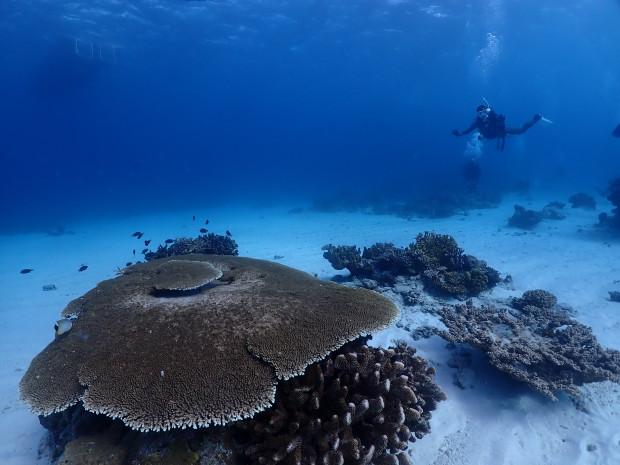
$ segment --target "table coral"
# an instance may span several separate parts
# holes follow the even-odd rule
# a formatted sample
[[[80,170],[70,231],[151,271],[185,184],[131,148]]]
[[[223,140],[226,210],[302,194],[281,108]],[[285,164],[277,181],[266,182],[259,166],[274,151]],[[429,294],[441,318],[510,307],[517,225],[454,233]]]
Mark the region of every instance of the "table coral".
[[[399,310],[393,302],[377,293],[364,289],[353,289],[317,279],[301,271],[265,260],[213,255],[188,255],[151,261],[127,268],[121,276],[101,283],[82,297],[71,301],[61,315],[72,318],[72,329],[54,339],[31,363],[19,385],[21,398],[38,415],[49,415],[81,402],[88,411],[118,418],[131,427],[143,431],[158,431],[181,427],[199,427],[223,424],[250,416],[272,405],[278,381],[298,375],[308,366],[361,335],[384,329],[399,317]]]

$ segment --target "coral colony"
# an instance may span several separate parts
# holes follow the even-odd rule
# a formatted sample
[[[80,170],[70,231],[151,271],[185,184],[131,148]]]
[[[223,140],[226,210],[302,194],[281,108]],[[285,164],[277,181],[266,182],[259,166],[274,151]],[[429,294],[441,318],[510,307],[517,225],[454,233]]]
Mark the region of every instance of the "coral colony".
[[[570,318],[553,294],[538,288],[508,302],[489,299],[477,307],[471,299],[505,281],[483,261],[464,253],[452,236],[424,232],[404,249],[382,242],[361,250],[354,246],[324,246],[324,255],[336,270],[349,269],[348,286],[314,278],[307,273],[269,261],[237,257],[237,244],[228,236],[203,235],[196,239],[176,238],[146,255],[147,261],[119,270],[119,277],[99,283],[96,288],[69,303],[57,324],[56,338],[35,358],[20,382],[20,395],[49,431],[49,445],[55,457],[70,463],[87,457],[106,464],[191,463],[273,465],[409,465],[409,444],[430,432],[431,413],[446,396],[433,380],[435,369],[402,340],[387,349],[369,347],[370,334],[395,325],[411,330],[413,339],[438,334],[452,344],[467,344],[482,351],[493,366],[554,400],[559,391],[578,397],[581,384],[607,380],[620,382],[620,352],[601,348],[589,328]],[[447,330],[412,328],[402,320],[417,305],[443,322]],[[563,203],[547,207],[561,213]],[[381,292],[399,300],[401,309]]]

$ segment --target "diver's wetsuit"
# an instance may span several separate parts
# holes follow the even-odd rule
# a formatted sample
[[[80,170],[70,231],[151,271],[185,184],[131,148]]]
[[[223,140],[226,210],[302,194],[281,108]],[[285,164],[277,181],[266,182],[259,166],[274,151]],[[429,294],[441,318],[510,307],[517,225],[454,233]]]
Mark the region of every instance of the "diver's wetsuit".
[[[477,129],[485,139],[493,139],[497,137],[501,137],[503,135],[517,135],[522,134],[534,125],[540,119],[539,115],[535,115],[532,120],[528,121],[520,127],[503,127],[503,132],[497,123],[493,122],[488,122],[477,116],[469,128],[463,131],[458,131],[458,136],[466,135],[476,129]]]
[[[498,150],[503,150],[506,135],[519,135],[525,132],[541,119],[541,115],[536,114],[531,120],[525,123],[520,127],[506,127],[504,121],[504,116],[498,114],[491,110],[488,116],[484,118],[476,116],[470,127],[463,131],[454,130],[453,134],[457,136],[465,135],[477,129],[483,139],[493,139],[498,138]],[[501,139],[501,148],[500,146]]]

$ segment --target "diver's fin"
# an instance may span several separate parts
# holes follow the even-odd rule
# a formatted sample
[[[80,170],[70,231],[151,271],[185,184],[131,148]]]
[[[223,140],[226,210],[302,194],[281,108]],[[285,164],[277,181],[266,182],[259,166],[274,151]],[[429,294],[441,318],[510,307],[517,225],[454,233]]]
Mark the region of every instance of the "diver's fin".
[[[539,121],[543,126],[547,126],[552,124],[554,123],[550,120],[542,116],[541,117]]]

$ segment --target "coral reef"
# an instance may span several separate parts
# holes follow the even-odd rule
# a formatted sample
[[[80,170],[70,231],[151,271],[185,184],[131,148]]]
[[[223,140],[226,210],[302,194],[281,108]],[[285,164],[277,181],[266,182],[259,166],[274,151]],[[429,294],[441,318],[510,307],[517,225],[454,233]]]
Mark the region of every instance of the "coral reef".
[[[614,206],[610,215],[604,212],[599,215],[599,224],[602,226],[607,226],[620,231],[620,177],[611,182],[606,191],[607,193],[607,198]]]
[[[368,248],[364,248],[362,253],[356,246],[335,246],[330,244],[323,247],[325,257],[336,270],[348,269],[353,277],[362,279],[367,278],[392,286],[399,276],[419,276],[428,287],[459,298],[478,294],[495,286],[500,280],[499,273],[484,262],[471,255],[466,255],[452,236],[428,232],[417,234],[416,240],[406,248],[397,248],[391,243],[378,243]]]
[[[393,302],[378,293],[364,289],[353,289],[317,279],[306,273],[269,261],[218,255],[188,255],[151,261],[129,267],[117,278],[101,282],[84,296],[70,302],[61,315],[72,320],[72,328],[55,338],[31,363],[19,385],[21,398],[36,414],[47,415],[61,411],[81,402],[86,410],[119,419],[132,428],[143,431],[157,431],[175,428],[219,425],[251,416],[273,404],[277,382],[303,373],[306,367],[359,336],[384,329],[399,317],[399,310]],[[211,281],[217,276],[221,276],[216,284]]]
[[[594,198],[590,195],[585,193],[578,193],[573,195],[569,197],[569,202],[573,208],[579,208],[587,210],[596,210],[596,202]]]
[[[441,320],[449,329],[438,333],[450,342],[468,344],[484,352],[492,365],[556,401],[554,393],[560,390],[575,396],[581,395],[577,387],[587,383],[609,380],[620,383],[620,351],[605,350],[598,343],[590,328],[581,324],[562,313],[553,311],[549,306],[554,300],[549,293],[543,295],[541,291],[534,291],[518,300],[522,311],[492,306],[475,307],[469,300],[466,305],[457,305],[454,309],[445,308],[439,312]],[[548,308],[540,308],[527,303],[540,300]]]
[[[304,375],[279,383],[274,406],[249,419],[235,423],[237,441],[251,464],[269,465],[278,463],[311,465],[318,464],[410,464],[406,451],[409,442],[421,438],[430,431],[429,419],[438,402],[447,397],[431,379],[435,369],[427,367],[427,361],[415,355],[415,350],[402,341],[387,350],[367,347],[362,337],[355,343],[351,343],[317,363],[308,367]]]
[[[159,245],[156,251],[150,251],[145,254],[145,260],[149,261],[162,258],[179,255],[195,254],[238,255],[238,248],[237,244],[231,237],[227,236],[217,235],[213,233],[200,235],[194,239],[182,237],[175,240],[170,244]]]
[[[525,207],[518,205],[514,205],[514,213],[512,217],[508,220],[509,225],[517,228],[524,229],[532,229],[539,223],[543,220],[544,216],[543,212],[531,210],[526,210]]]
[[[48,430],[47,447],[52,451],[52,463],[67,465],[81,465],[85,464],[102,465],[174,465],[191,464],[228,465],[235,463],[233,459],[235,452],[231,441],[229,428],[223,427],[176,429],[164,432],[139,432],[132,429],[119,420],[113,420],[106,416],[94,414],[85,410],[81,404],[77,404],[64,411],[40,418],[41,422]]]

